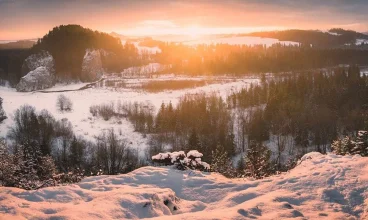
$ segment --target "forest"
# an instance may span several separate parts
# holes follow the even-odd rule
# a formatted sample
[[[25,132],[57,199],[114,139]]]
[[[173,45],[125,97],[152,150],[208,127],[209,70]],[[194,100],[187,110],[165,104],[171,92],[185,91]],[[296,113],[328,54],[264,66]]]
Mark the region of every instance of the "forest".
[[[83,58],[87,48],[103,50],[102,63],[103,67],[107,73],[117,73],[128,67],[139,66],[149,63],[159,63],[169,67],[159,73],[168,73],[194,75],[222,75],[227,74],[238,75],[268,73],[281,73],[295,71],[304,71],[330,67],[335,67],[339,65],[358,65],[363,66],[368,65],[368,51],[363,48],[335,47],[330,44],[346,42],[359,37],[365,39],[365,35],[359,33],[337,29],[329,30],[339,35],[333,35],[321,32],[298,31],[294,34],[293,30],[274,32],[281,36],[301,36],[296,39],[273,36],[282,40],[294,40],[298,42],[304,42],[303,37],[307,39],[309,43],[302,43],[298,45],[287,45],[277,44],[270,47],[263,45],[255,45],[251,46],[241,45],[217,44],[189,46],[181,43],[157,41],[147,37],[139,43],[140,46],[159,47],[161,51],[153,54],[143,51],[139,52],[132,42],[128,40],[124,45],[120,39],[105,33],[90,30],[77,25],[61,25],[53,29],[36,43],[31,49],[0,49],[0,79],[10,81],[10,85],[15,85],[24,74],[21,70],[22,64],[26,57],[41,50],[48,50],[54,58],[57,78],[65,78],[80,79]],[[316,47],[311,45],[309,41],[315,38],[308,36],[313,34],[325,36],[325,41],[316,36],[317,41],[325,46]],[[270,37],[266,32],[262,32],[262,37],[266,36]]]
[[[351,44],[351,43],[355,44],[355,39],[368,39],[368,35],[363,34],[355,31],[350,30],[346,30],[339,28],[333,28],[326,32],[315,30],[296,30],[298,29],[281,31],[267,32],[258,32],[247,34],[245,36],[252,36],[272,38],[278,39],[281,41],[288,41],[299,42],[305,45],[312,45],[317,48],[336,48],[345,46],[345,44]]]
[[[215,75],[232,74],[237,75],[267,73],[277,73],[317,69],[321,68],[334,67],[342,64],[363,65],[368,65],[368,50],[346,49],[334,49],[330,48],[326,49],[318,49],[303,45],[295,46],[287,46],[279,44],[268,47],[261,45],[254,46],[221,44],[213,45],[198,45],[193,47],[180,44],[168,43],[161,47],[162,52],[153,56],[153,60],[159,63],[166,64],[171,64],[171,68],[165,71],[171,73],[201,75]]]

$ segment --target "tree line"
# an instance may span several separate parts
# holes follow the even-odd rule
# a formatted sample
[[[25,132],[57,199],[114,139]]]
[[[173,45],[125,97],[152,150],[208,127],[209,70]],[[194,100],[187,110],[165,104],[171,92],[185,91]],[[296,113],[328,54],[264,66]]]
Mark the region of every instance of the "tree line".
[[[220,44],[188,46],[183,44],[169,43],[161,45],[162,52],[153,56],[155,61],[166,65],[172,65],[165,71],[171,73],[201,75],[207,74],[214,75],[233,74],[237,75],[267,73],[267,72],[276,73],[307,70],[329,67],[334,67],[341,64],[358,65],[368,65],[368,60],[367,58],[368,50],[349,49],[337,48],[316,48],[308,46],[298,45],[288,45],[276,44],[270,47],[263,45],[253,45],[255,46]]]
[[[129,147],[126,141],[122,139],[112,129],[101,132],[101,134],[95,137],[95,141],[88,141],[74,133],[72,123],[65,118],[57,120],[46,110],[37,112],[35,108],[29,105],[24,105],[15,111],[13,116],[14,122],[9,131],[7,137],[10,142],[8,146],[3,142],[0,143],[0,184],[7,186],[14,186],[27,189],[33,189],[53,184],[78,181],[84,176],[107,174],[112,175],[129,172],[145,164],[138,156],[138,151]]]

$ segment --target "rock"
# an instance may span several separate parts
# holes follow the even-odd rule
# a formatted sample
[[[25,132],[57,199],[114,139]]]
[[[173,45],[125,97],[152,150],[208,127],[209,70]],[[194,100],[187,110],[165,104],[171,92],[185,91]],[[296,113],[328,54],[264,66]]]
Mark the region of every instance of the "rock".
[[[52,87],[54,84],[54,75],[50,74],[50,71],[45,67],[41,66],[30,72],[25,76],[21,78],[21,79],[16,88],[18,92],[28,92]]]
[[[45,51],[41,51],[40,53],[30,55],[30,56],[26,58],[22,66],[22,74],[25,75],[39,67],[46,67],[53,75],[54,73],[54,60],[52,56],[49,52]]]
[[[26,72],[26,75],[20,79],[20,81],[16,87],[17,91],[22,92],[26,92],[43,89],[49,88],[53,86],[55,82],[55,77],[54,60],[50,53],[45,51],[41,51],[41,52],[37,54],[33,54],[26,59],[23,64],[22,68],[22,72]]]
[[[97,50],[87,49],[85,55],[83,59],[81,76],[81,80],[85,82],[97,81],[97,80],[101,78],[104,72],[102,65],[101,55],[102,56],[103,55],[103,51]]]

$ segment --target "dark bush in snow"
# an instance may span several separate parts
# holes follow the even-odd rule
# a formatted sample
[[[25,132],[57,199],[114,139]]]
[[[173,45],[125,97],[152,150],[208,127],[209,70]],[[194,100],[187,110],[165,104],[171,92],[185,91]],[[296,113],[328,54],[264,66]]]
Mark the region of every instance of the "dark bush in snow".
[[[187,153],[186,155],[184,151],[174,152],[160,153],[156,155],[152,156],[152,161],[159,164],[166,165],[175,165],[177,169],[182,170],[188,169],[205,171],[209,171],[211,166],[207,163],[201,160],[202,156],[204,155],[196,150],[192,150]]]
[[[99,115],[100,116],[105,120],[107,121],[108,120],[116,114],[114,110],[114,103],[112,102],[108,104],[106,104],[94,105],[90,106],[90,113],[95,117]]]
[[[58,96],[56,105],[58,110],[61,112],[67,111],[71,111],[73,106],[72,101],[67,97],[64,95],[62,94]]]
[[[0,123],[6,119],[7,118],[2,106],[3,100],[0,96]]]

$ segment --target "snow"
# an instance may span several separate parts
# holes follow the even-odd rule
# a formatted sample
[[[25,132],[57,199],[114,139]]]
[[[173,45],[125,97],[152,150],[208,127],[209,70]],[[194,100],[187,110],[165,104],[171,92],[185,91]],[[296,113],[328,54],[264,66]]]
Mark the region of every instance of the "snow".
[[[342,34],[331,32],[324,32],[329,34],[332,35],[337,36],[341,36]]]
[[[152,106],[157,110],[163,102],[168,103],[171,101],[173,105],[176,105],[180,97],[186,94],[213,93],[213,92],[225,97],[233,91],[236,91],[253,83],[256,83],[260,80],[249,78],[241,78],[222,81],[201,87],[176,91],[167,91],[155,93],[149,93],[129,88],[120,90],[104,88],[94,88],[78,91],[47,93],[34,92],[24,93],[15,92],[17,90],[4,87],[0,87],[0,95],[3,99],[3,107],[8,117],[0,126],[0,137],[6,137],[9,127],[13,125],[12,117],[16,109],[25,104],[33,105],[38,112],[45,108],[58,120],[66,118],[71,122],[74,127],[74,131],[77,136],[82,135],[86,140],[94,141],[96,136],[109,129],[113,128],[118,135],[119,133],[119,138],[127,141],[130,147],[138,150],[141,156],[144,156],[144,152],[147,146],[147,138],[144,138],[142,134],[135,132],[132,124],[125,118],[120,119],[114,117],[107,122],[100,118],[93,117],[88,108],[92,105],[101,105],[99,104],[114,102],[116,107],[118,100],[122,103],[129,102],[148,103],[146,104]],[[56,107],[57,95],[63,94],[72,100],[73,106],[72,112],[59,112]],[[84,82],[77,84],[65,85],[59,84],[52,88],[47,89],[43,91],[58,91],[76,89],[80,88],[86,85]],[[127,79],[127,84],[132,83],[138,84],[152,80],[162,80],[171,79],[171,77],[163,77],[163,79],[158,78],[154,79]],[[178,81],[183,77],[177,77]],[[184,78],[189,80],[189,77]]]
[[[368,39],[356,39],[355,45],[357,45],[368,44]]]
[[[161,49],[158,47],[157,46],[153,47],[141,46],[139,45],[140,41],[135,41],[133,42],[132,42],[137,49],[139,54],[147,53],[148,54],[152,54],[161,53]],[[125,40],[121,40],[122,44],[126,44],[128,42]]]
[[[242,45],[246,45],[250,46],[259,45],[265,45],[268,47],[279,43],[285,45],[299,45],[299,43],[290,41],[279,41],[278,39],[247,36],[238,36],[224,37],[212,36],[203,37],[198,39],[187,40],[187,38],[169,39],[159,39],[157,40],[166,41],[180,43],[191,46],[203,44],[219,44]],[[144,53],[153,54],[160,53],[161,49],[158,47],[148,47],[139,45],[139,41],[132,42],[138,50],[140,54]],[[122,40],[122,44],[126,44],[126,40]]]
[[[187,157],[192,157],[190,156],[197,158],[197,157],[200,158],[204,155],[203,154],[198,152],[197,150],[192,150],[187,153]]]
[[[268,47],[279,43],[285,45],[298,45],[300,44],[296,42],[286,41],[279,41],[278,39],[268,38],[255,37],[247,36],[238,37],[234,36],[235,37],[225,37],[217,38],[203,39],[191,41],[181,42],[187,45],[209,44],[220,44],[241,45],[246,45],[250,46],[257,45],[265,45]]]
[[[184,151],[177,151],[179,152],[175,152],[169,153],[171,152],[164,153],[160,153],[156,155],[152,156],[152,160],[162,160],[170,158],[172,163],[174,163],[178,158],[182,156],[184,159],[186,156]]]
[[[128,68],[121,72],[121,76],[124,77],[133,77],[142,76],[146,76],[150,74],[158,72],[166,68],[162,65],[158,63],[150,63],[148,64],[143,66],[133,67]]]
[[[331,154],[323,155],[316,153],[309,153],[305,158],[296,168],[286,173],[260,180],[253,181],[246,179],[228,179],[218,174],[187,170],[183,171],[175,170],[170,167],[144,167],[127,174],[114,176],[101,176],[85,178],[81,183],[71,185],[51,187],[32,191],[3,187],[0,191],[0,219],[138,219],[142,218],[163,219],[310,219],[368,219],[368,211],[367,202],[368,196],[368,158],[357,156],[339,156]]]

